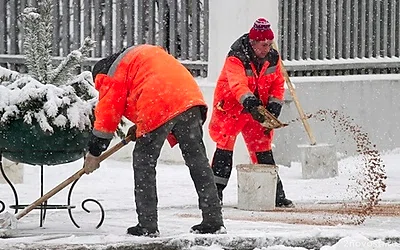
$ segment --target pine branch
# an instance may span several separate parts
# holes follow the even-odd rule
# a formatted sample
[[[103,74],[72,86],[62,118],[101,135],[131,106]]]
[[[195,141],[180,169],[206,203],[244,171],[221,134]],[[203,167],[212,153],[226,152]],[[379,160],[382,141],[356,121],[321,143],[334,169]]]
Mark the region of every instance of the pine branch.
[[[83,61],[89,53],[93,48],[95,43],[91,38],[87,37],[84,41],[83,45],[80,48],[69,53],[65,59],[60,63],[58,67],[51,72],[52,77],[50,80],[51,83],[57,86],[61,85],[64,83],[69,81],[72,77],[75,69],[80,66]]]
[[[44,60],[46,64],[46,73],[45,73],[47,77],[44,80],[45,83],[51,83],[46,80],[49,78],[48,74],[53,70],[52,63],[52,50],[53,26],[53,22],[52,24],[53,18],[52,13],[53,5],[52,0],[42,0],[44,1],[39,1],[39,13],[41,14],[41,18],[40,20],[43,27],[44,32],[40,34],[42,35],[42,36],[44,55]]]
[[[28,73],[33,77],[39,80],[40,65],[39,60],[39,56],[36,52],[35,44],[39,43],[39,32],[36,32],[36,29],[39,25],[39,21],[40,15],[37,13],[35,8],[25,8],[25,9],[22,15],[23,16],[25,33],[25,38],[23,46],[26,59],[26,65],[28,69]]]
[[[51,55],[52,51],[52,32],[53,28],[52,23],[52,4],[51,0],[44,0],[39,3],[38,8],[26,8],[22,14],[24,22],[25,34],[25,40],[23,45],[26,59],[26,64],[28,68],[28,73],[34,77],[34,78],[43,83],[48,83],[49,73],[52,69],[51,61],[52,61]]]

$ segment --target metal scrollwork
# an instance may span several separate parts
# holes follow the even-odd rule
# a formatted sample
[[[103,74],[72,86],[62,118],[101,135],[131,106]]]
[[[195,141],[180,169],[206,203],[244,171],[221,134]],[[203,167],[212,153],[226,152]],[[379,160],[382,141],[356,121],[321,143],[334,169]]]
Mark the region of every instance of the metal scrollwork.
[[[47,204],[47,201],[37,207],[36,209],[40,209],[40,227],[42,227],[46,217],[46,213],[48,209],[67,209],[70,218],[73,224],[78,228],[81,227],[77,224],[72,215],[72,210],[76,207],[71,205],[71,198],[72,192],[76,184],[79,179],[76,179],[72,184],[69,191],[67,199],[67,205],[51,205]],[[0,171],[3,177],[10,187],[14,195],[15,205],[10,206],[10,208],[14,209],[16,214],[20,208],[22,209],[29,205],[22,205],[18,203],[18,195],[16,189],[10,180],[6,175],[2,162],[2,155],[3,151],[0,150]],[[91,202],[95,203],[99,206],[101,214],[100,220],[96,227],[96,228],[100,228],[104,221],[105,213],[103,208],[100,202],[94,199],[90,198],[85,200],[81,203],[82,209],[88,213],[92,212],[86,208],[86,203]],[[43,181],[44,183],[43,165],[41,165],[41,194],[43,197]],[[6,208],[5,203],[0,199],[0,213],[4,212]]]
[[[18,205],[18,195],[16,190],[14,186],[10,180],[7,176],[3,167],[2,160],[2,153],[0,150],[0,171],[2,175],[2,176],[7,183],[10,187],[12,190],[14,196],[15,204]],[[6,206],[4,202],[0,200],[1,210],[0,208],[0,213],[4,211]],[[15,214],[19,211],[17,210],[19,209],[15,208]]]
[[[1,210],[0,208],[0,213],[1,213],[5,210],[5,206],[4,201],[3,203],[0,199]]]
[[[104,221],[105,213],[103,208],[100,202],[94,199],[90,198],[91,199],[86,199],[81,203],[82,209],[88,213],[90,213],[90,209],[89,211],[85,206],[86,203],[88,202],[92,202],[96,203],[99,207],[101,212],[101,216],[100,221],[97,225],[96,228],[97,230],[102,225]],[[70,202],[73,189],[75,185],[79,179],[75,181],[74,181],[69,191],[67,201],[68,206],[69,206],[71,202]],[[81,227],[77,224],[72,215],[72,209],[68,208],[68,210],[69,216],[74,225],[78,228],[80,228]]]

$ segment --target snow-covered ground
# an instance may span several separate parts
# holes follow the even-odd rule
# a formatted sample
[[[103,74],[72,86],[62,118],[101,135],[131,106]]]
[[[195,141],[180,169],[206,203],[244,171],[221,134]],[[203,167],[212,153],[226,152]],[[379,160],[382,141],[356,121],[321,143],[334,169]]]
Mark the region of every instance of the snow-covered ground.
[[[362,225],[351,225],[341,224],[330,226],[319,223],[301,223],[302,219],[310,221],[316,220],[329,222],[333,218],[310,214],[277,212],[256,212],[237,210],[237,175],[234,171],[224,195],[224,211],[225,223],[228,233],[224,235],[194,235],[189,233],[189,227],[200,222],[200,212],[197,208],[197,197],[186,166],[160,163],[157,168],[159,204],[159,226],[161,237],[154,239],[125,235],[126,228],[137,223],[133,195],[133,180],[131,163],[127,161],[118,161],[110,159],[102,163],[101,168],[92,174],[83,176],[78,182],[73,190],[71,204],[78,206],[71,211],[76,221],[82,227],[78,230],[70,221],[67,210],[48,210],[44,227],[39,228],[39,210],[34,210],[19,221],[15,236],[24,236],[14,238],[0,239],[0,249],[29,249],[36,248],[47,249],[83,247],[95,249],[151,243],[171,246],[164,249],[205,249],[209,250],[226,249],[305,249],[308,245],[326,250],[333,249],[400,249],[400,244],[395,242],[400,235],[400,217],[386,216],[368,218]],[[319,180],[314,179],[304,180],[301,176],[301,165],[293,162],[291,166],[280,166],[279,170],[288,198],[293,199],[298,206],[352,200],[354,196],[352,190],[357,189],[355,180],[360,170],[360,158],[350,157],[339,161],[339,177]],[[386,166],[387,176],[387,190],[381,197],[384,202],[400,202],[400,171],[398,167],[400,160],[400,150],[396,150],[382,154],[382,158]],[[16,184],[21,204],[29,203],[38,198],[40,193],[40,167],[25,165],[24,184]],[[83,163],[81,159],[73,163],[44,167],[45,191],[49,190],[80,169]],[[100,218],[98,206],[90,202],[85,205],[92,213],[87,213],[81,209],[80,203],[87,198],[97,199],[105,209],[105,223],[98,229],[94,229]],[[0,199],[8,206],[14,204],[13,195],[8,185],[0,184]],[[66,204],[68,187],[49,200],[49,204]],[[8,212],[14,212],[7,207]]]

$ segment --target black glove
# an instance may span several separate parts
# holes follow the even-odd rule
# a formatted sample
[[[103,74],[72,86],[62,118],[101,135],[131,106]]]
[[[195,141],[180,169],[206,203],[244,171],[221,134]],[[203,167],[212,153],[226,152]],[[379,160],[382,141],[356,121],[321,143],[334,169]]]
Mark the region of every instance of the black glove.
[[[88,144],[90,154],[97,157],[98,156],[104,151],[107,149],[111,141],[111,139],[108,139],[100,138],[92,134]]]
[[[273,115],[277,118],[278,118],[281,112],[282,106],[280,103],[276,102],[269,102],[267,106],[267,110]]]
[[[273,129],[266,129],[265,131],[264,129],[264,134],[267,135],[269,135],[272,130]]]
[[[259,106],[262,106],[262,103],[257,97],[253,96],[249,96],[244,99],[242,104],[246,111],[250,112],[251,116],[252,114],[253,119],[261,123],[262,123],[265,121],[265,117],[264,116],[258,109]]]

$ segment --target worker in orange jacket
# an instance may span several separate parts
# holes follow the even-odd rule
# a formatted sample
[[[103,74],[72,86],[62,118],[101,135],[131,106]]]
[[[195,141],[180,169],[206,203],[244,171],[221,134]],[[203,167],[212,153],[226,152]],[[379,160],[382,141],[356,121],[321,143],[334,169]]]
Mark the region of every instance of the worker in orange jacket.
[[[200,89],[188,70],[177,60],[160,47],[151,45],[141,45],[128,48],[101,60],[95,64],[92,72],[96,88],[99,92],[99,101],[95,110],[95,119],[93,131],[89,144],[89,152],[86,157],[84,167],[87,175],[99,167],[99,156],[108,146],[123,116],[135,124],[127,133],[135,133],[136,142],[133,152],[134,190],[138,222],[136,226],[128,228],[127,233],[138,236],[159,236],[158,224],[156,178],[156,165],[163,145],[166,139],[174,139],[178,143],[196,189],[199,200],[199,207],[202,211],[203,219],[201,223],[192,227],[190,232],[197,233],[221,233],[225,232],[219,199],[212,171],[210,167],[203,141],[203,133],[202,126],[206,117],[207,107]]]
[[[231,47],[218,80],[214,94],[213,111],[209,127],[210,136],[216,143],[216,150],[213,157],[212,166],[218,190],[219,197],[222,203],[222,193],[228,182],[232,170],[234,145],[238,134],[242,132],[252,163],[275,165],[271,145],[274,131],[268,131],[260,124],[266,120],[258,110],[257,106],[264,106],[274,115],[278,117],[281,111],[284,93],[284,78],[281,70],[279,53],[271,47],[273,43],[274,35],[269,23],[265,18],[258,18],[249,32],[245,34],[235,41]],[[276,207],[293,207],[293,202],[286,198],[281,179],[278,174],[276,201]]]

